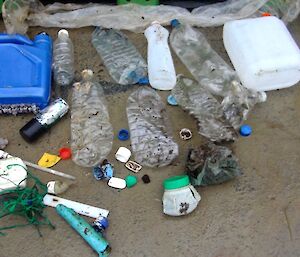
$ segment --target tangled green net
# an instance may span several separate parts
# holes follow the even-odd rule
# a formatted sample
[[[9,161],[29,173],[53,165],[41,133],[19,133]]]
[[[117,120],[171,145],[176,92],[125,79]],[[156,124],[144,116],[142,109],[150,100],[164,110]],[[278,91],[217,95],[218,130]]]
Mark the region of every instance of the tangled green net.
[[[47,186],[40,181],[37,177],[32,174],[27,170],[27,185],[32,185],[24,188],[20,186],[23,181],[20,182],[15,189],[10,189],[0,192],[0,219],[10,215],[17,215],[25,218],[26,222],[22,224],[11,225],[11,226],[0,227],[0,235],[5,235],[1,231],[18,227],[22,227],[30,225],[34,225],[37,229],[40,236],[42,236],[39,229],[39,225],[48,225],[53,228],[55,228],[44,213],[43,214],[45,206],[43,203],[43,198],[47,193]],[[3,175],[2,178],[6,178]],[[20,167],[25,168],[20,165]]]

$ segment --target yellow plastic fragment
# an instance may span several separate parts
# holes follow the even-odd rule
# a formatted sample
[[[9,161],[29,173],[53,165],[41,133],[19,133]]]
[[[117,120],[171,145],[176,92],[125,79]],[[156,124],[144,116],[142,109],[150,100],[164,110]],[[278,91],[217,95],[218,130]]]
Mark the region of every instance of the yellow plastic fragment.
[[[44,153],[43,155],[38,162],[38,165],[42,167],[48,168],[52,167],[60,161],[62,159],[59,156],[50,154],[48,153]]]

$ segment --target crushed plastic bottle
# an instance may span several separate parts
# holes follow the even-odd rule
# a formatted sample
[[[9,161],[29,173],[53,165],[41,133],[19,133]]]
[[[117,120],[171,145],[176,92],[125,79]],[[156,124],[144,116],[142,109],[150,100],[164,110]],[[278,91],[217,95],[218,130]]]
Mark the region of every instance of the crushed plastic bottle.
[[[171,22],[173,27],[170,38],[170,43],[174,51],[194,77],[198,82],[209,90],[213,94],[220,96],[226,96],[231,89],[232,81],[239,81],[239,80],[234,70],[230,68],[228,64],[214,51],[204,36],[199,30],[195,29],[188,25],[184,25],[175,20]]]
[[[100,162],[104,160],[111,150],[113,141],[113,131],[112,126],[109,120],[109,115],[102,87],[95,79],[92,70],[84,70],[82,73],[82,82],[74,83],[73,88],[72,104],[71,119],[71,137],[72,159],[77,164],[84,167],[92,167],[97,166]]]
[[[203,135],[212,141],[231,141],[236,139],[237,133],[228,121],[227,121],[220,104],[213,96],[209,91],[200,84],[194,80],[185,77],[181,75],[177,75],[177,83],[175,87],[172,91],[172,95],[173,95],[180,106],[184,109],[188,111],[197,119],[198,123],[199,134]]]
[[[55,42],[54,41],[53,52],[53,64],[54,80],[58,86],[67,86],[71,84],[74,78],[74,51],[73,44],[69,36],[69,34],[67,30],[63,29],[58,32],[58,36]]]
[[[125,85],[130,84],[136,84],[141,79],[147,76],[147,66],[145,61],[141,55],[136,48],[122,32],[112,29],[106,29],[101,27],[97,27],[92,35],[92,43],[95,48],[103,61],[110,75],[117,83]]]
[[[135,160],[142,165],[150,167],[160,167],[168,165],[178,156],[178,146],[172,137],[172,131],[170,122],[167,116],[166,109],[159,96],[153,89],[146,87],[141,87],[130,95],[128,99],[127,110],[128,123],[130,128],[132,147],[135,156]]]
[[[242,121],[246,120],[250,109],[257,103],[266,101],[266,94],[263,92],[259,92],[248,89],[242,86],[236,73],[215,51],[210,45],[203,34],[199,30],[195,29],[188,25],[183,25],[176,21],[172,21],[173,29],[170,38],[171,45],[173,49],[197,81],[214,95],[223,97],[224,99],[221,104],[226,114],[226,118],[232,125],[236,129],[240,126]]]
[[[222,108],[227,121],[237,130],[243,123],[247,118],[249,113],[257,103],[261,103],[266,101],[267,97],[266,93],[262,91],[261,92],[244,88],[240,83],[234,82],[236,83],[232,83],[232,89],[226,97],[224,97],[221,103]]]

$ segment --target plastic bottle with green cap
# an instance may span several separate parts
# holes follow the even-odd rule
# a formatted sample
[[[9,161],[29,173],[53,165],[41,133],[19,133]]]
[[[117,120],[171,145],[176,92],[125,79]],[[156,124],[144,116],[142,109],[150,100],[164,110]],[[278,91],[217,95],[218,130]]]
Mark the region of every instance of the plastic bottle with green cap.
[[[201,198],[199,194],[195,189],[190,183],[189,177],[186,175],[177,176],[171,177],[163,181],[164,192],[163,197],[163,212],[168,215],[173,216],[179,216],[186,215],[190,213],[195,210]]]

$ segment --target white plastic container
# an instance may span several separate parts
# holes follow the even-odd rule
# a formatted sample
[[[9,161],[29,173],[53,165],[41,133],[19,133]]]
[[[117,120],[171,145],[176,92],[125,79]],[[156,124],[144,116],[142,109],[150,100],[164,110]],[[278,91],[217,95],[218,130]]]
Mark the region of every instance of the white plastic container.
[[[173,216],[179,216],[186,215],[190,213],[195,210],[198,204],[201,199],[201,197],[195,189],[190,183],[188,176],[185,175],[181,176],[177,176],[169,178],[164,181],[164,187],[165,191],[163,197],[163,212],[168,215]]]
[[[294,85],[300,80],[300,50],[283,22],[277,18],[272,17],[264,17],[232,21],[228,22],[224,25],[223,36],[224,44],[228,54],[244,86],[250,88],[260,91],[265,91],[284,88]]]
[[[151,26],[146,29],[144,34],[147,39],[148,43],[148,72],[150,85],[154,88],[160,90],[171,90],[175,86],[176,82],[176,74],[173,61],[168,43],[169,32],[157,22],[153,22]]]
[[[16,187],[18,186],[22,188],[26,187],[27,168],[23,161],[19,158],[15,157],[9,157],[6,159],[1,159],[0,162],[0,192],[5,190],[18,188]]]

